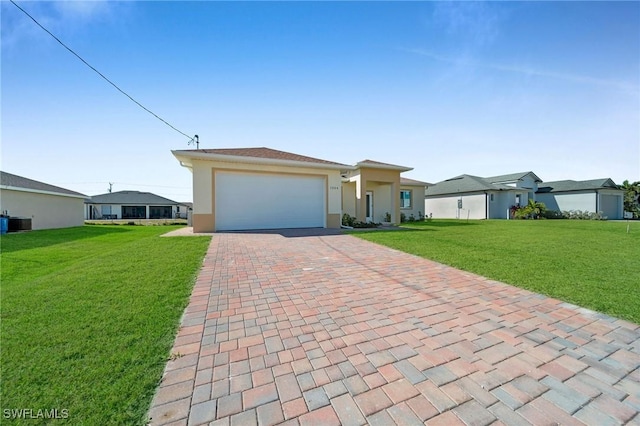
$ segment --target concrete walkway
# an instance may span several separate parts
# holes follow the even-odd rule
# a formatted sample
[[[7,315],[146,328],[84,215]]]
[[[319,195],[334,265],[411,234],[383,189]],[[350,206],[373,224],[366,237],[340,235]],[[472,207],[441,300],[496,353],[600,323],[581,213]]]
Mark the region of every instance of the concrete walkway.
[[[640,424],[640,330],[639,326],[345,235],[301,236],[274,233],[264,234],[238,233],[214,235],[185,314],[160,386],[149,413],[151,424],[269,425],[283,423],[293,425],[409,425],[413,424],[456,425]]]

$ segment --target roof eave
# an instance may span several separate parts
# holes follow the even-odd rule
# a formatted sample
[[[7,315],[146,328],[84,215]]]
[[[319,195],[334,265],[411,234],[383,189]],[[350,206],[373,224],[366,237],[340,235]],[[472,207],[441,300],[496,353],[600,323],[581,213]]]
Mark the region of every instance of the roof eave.
[[[358,162],[354,168],[368,168],[388,170],[397,170],[401,172],[407,172],[413,170],[413,168],[409,167],[393,165],[373,164],[374,163]]]
[[[283,166],[338,170],[354,170],[356,167],[335,163],[321,163],[289,160],[254,157],[207,153],[201,153],[188,151],[172,150],[173,155],[178,159],[183,167],[192,168],[192,164],[191,160],[218,161],[224,162],[253,164],[276,165]]]
[[[72,198],[86,199],[87,196],[79,193],[77,194],[70,194],[58,192],[34,189],[4,185],[0,185],[0,189],[5,190],[10,190],[48,195],[61,196]]]

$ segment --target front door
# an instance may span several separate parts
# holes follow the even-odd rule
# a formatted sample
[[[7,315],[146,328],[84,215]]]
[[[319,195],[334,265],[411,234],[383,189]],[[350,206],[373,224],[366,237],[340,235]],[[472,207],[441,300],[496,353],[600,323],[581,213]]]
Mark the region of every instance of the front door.
[[[373,222],[373,192],[371,191],[367,191],[366,194],[366,221],[369,222]]]

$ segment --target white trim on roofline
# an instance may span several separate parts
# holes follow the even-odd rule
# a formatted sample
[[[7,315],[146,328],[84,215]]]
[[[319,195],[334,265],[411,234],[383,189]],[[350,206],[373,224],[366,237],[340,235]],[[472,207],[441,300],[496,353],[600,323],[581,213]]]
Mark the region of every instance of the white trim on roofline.
[[[5,190],[11,190],[15,191],[24,192],[34,193],[48,195],[60,196],[72,198],[86,199],[88,196],[68,194],[58,192],[41,190],[31,189],[27,188],[10,186],[6,185],[0,185],[0,189]]]
[[[382,169],[387,170],[397,170],[403,172],[408,172],[414,169],[410,167],[401,166],[386,164],[377,164],[365,162],[359,162],[354,167],[355,169],[364,168]]]

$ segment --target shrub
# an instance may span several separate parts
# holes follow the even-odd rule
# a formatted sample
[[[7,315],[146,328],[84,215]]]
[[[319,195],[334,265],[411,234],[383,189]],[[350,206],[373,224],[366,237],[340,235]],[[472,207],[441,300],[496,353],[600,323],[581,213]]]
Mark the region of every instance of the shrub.
[[[378,223],[372,222],[368,222],[354,221],[353,227],[356,228],[375,228],[379,226],[381,225]]]
[[[391,222],[391,216],[389,212],[386,212],[384,216],[384,221],[387,222]]]
[[[562,217],[566,219],[579,220],[607,220],[607,216],[604,216],[602,212],[592,212],[577,210],[571,210],[562,212]]]
[[[522,207],[512,206],[510,209],[516,219],[537,219],[542,216],[545,211],[546,211],[546,207],[544,203],[534,201],[533,199],[529,199],[528,204]]]
[[[342,224],[343,226],[347,226],[354,227],[355,221],[356,223],[356,218],[349,215],[350,214],[344,213],[342,219]]]
[[[406,217],[405,213],[401,213],[400,215],[400,219],[401,223],[403,223],[407,221],[407,217]]]
[[[359,221],[354,217],[350,216],[349,214],[345,213],[342,218],[342,226],[348,226],[354,228],[374,228],[380,226],[380,224],[372,222],[365,222]]]
[[[564,217],[562,212],[554,210],[547,210],[541,214],[541,217],[547,219],[563,219]]]

